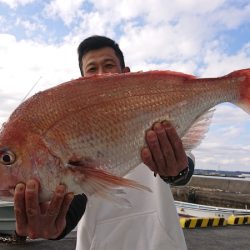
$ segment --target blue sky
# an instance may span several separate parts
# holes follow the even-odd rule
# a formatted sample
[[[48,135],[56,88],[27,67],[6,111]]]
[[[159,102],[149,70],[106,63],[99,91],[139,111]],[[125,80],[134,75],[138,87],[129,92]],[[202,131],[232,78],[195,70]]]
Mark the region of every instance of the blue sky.
[[[117,41],[124,52],[126,64],[131,67],[131,71],[161,69],[170,69],[196,75],[200,77],[215,77],[224,75],[241,68],[250,68],[250,0],[215,0],[211,1],[201,0],[130,0],[61,0],[47,1],[25,0],[0,0],[0,123],[6,121],[11,112],[17,107],[34,84],[39,80],[38,84],[30,94],[80,76],[77,59],[76,49],[81,40],[90,35],[97,34],[109,36]],[[207,169],[244,170],[250,171],[250,120],[248,115],[240,109],[228,104],[222,104],[217,107],[210,129],[202,143],[194,152],[197,167]]]

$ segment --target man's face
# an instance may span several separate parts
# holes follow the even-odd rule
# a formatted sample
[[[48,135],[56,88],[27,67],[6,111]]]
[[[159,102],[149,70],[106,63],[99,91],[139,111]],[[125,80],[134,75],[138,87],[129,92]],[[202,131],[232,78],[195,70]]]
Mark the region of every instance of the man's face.
[[[105,47],[105,48],[98,49],[96,50],[92,50],[85,54],[82,59],[82,71],[84,75],[85,76],[89,76],[97,74],[114,73],[122,73],[123,71],[121,68],[120,62],[113,49],[109,47]]]

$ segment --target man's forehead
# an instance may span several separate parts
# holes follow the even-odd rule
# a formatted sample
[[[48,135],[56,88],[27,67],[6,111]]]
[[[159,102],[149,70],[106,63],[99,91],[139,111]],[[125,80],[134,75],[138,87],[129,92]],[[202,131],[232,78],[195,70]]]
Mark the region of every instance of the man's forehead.
[[[82,61],[85,65],[101,61],[112,60],[118,60],[117,55],[116,57],[115,51],[111,48],[107,47],[99,49],[93,50],[92,50],[88,52],[83,56]]]

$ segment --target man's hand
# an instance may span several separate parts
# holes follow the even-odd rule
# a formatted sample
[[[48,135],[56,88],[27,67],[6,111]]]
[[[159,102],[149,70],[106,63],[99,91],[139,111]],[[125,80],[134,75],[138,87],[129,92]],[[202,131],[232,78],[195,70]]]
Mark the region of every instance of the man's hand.
[[[34,180],[29,180],[26,186],[23,184],[18,184],[15,189],[14,201],[14,205],[16,220],[16,233],[21,236],[28,236],[32,239],[38,238],[53,239],[57,238],[63,231],[66,225],[66,214],[69,208],[71,202],[73,198],[73,194],[66,194],[66,190],[65,186],[61,185],[58,186],[52,199],[50,202],[43,203],[39,204],[38,198],[39,190],[39,183]]]
[[[141,157],[143,161],[154,173],[164,177],[169,176],[176,176],[183,170],[188,166],[188,159],[184,150],[181,139],[179,137],[175,129],[171,124],[167,122],[161,123],[155,123],[152,130],[147,131],[146,136],[146,140],[148,147],[143,148],[141,152]]]

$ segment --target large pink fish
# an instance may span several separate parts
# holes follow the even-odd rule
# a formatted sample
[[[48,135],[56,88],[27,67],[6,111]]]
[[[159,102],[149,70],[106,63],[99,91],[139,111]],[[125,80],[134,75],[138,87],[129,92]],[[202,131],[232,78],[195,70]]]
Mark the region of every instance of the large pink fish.
[[[31,97],[18,107],[3,126],[0,133],[0,198],[11,197],[16,184],[20,182],[24,183],[31,178],[37,178],[41,184],[41,200],[48,200],[59,183],[65,184],[70,192],[78,193],[107,195],[113,186],[128,186],[138,188],[144,188],[139,184],[122,177],[141,162],[140,152],[145,143],[144,139],[146,130],[150,128],[154,122],[168,120],[176,127],[179,135],[182,139],[186,150],[192,149],[202,137],[204,131],[203,122],[207,117],[203,114],[216,105],[223,102],[231,102],[249,111],[250,105],[250,68],[233,72],[225,77],[215,78],[198,79],[193,76],[169,71],[151,71],[143,73],[132,73],[96,76],[77,79],[39,93]]]

